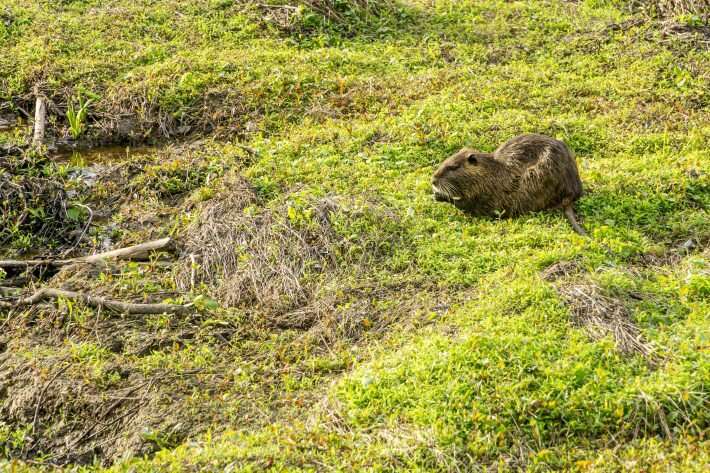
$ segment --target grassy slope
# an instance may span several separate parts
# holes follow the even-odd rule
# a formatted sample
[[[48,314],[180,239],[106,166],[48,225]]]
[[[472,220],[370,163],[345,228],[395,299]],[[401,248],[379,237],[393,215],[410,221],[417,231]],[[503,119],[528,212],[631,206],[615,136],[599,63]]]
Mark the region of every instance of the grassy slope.
[[[362,237],[400,232],[405,242],[368,276],[377,284],[406,281],[435,281],[464,295],[447,313],[393,324],[386,336],[267,359],[282,368],[275,395],[287,406],[272,424],[243,431],[240,415],[216,415],[214,431],[233,430],[112,467],[117,471],[244,468],[350,468],[446,470],[482,462],[509,468],[649,469],[663,460],[697,472],[707,466],[709,308],[707,251],[697,251],[677,264],[645,269],[634,262],[637,254],[661,254],[692,237],[706,245],[710,234],[707,173],[693,178],[688,172],[708,168],[710,55],[674,41],[663,43],[650,25],[606,31],[603,25],[624,20],[624,15],[606,2],[406,2],[344,34],[341,25],[318,26],[304,34],[283,32],[226,1],[132,2],[65,1],[58,16],[52,2],[5,1],[16,20],[10,29],[0,30],[3,96],[25,95],[38,76],[46,77],[51,91],[68,87],[101,95],[96,112],[132,97],[145,98],[184,123],[203,123],[211,112],[221,116],[217,125],[228,129],[253,119],[260,130],[245,137],[263,154],[243,172],[275,200],[283,191],[300,185],[303,197],[328,194],[376,197],[401,218],[396,229],[369,222],[354,230]],[[588,193],[577,206],[593,239],[585,240],[572,233],[560,215],[548,213],[501,221],[471,219],[430,200],[428,179],[435,164],[464,143],[488,151],[512,135],[534,130],[561,138],[574,147]],[[569,314],[552,286],[540,278],[539,271],[553,262],[576,259],[598,286],[622,297],[635,291],[646,295],[642,302],[625,298],[644,336],[655,344],[664,361],[652,369],[641,358],[618,355],[610,339],[594,342],[571,324]],[[222,368],[247,370],[230,394],[234,397],[259,385],[259,374],[241,348],[217,353],[206,342],[136,362],[165,364],[179,370],[224,358]],[[261,338],[260,350],[287,350],[292,334]],[[214,404],[213,411],[240,411],[227,397],[193,401]],[[217,144],[215,153],[234,154],[232,144]],[[203,99],[208,93],[221,98],[205,110]],[[232,106],[239,106],[249,117],[229,115]],[[663,439],[667,423],[675,441]],[[107,15],[116,9],[122,12],[120,21]]]

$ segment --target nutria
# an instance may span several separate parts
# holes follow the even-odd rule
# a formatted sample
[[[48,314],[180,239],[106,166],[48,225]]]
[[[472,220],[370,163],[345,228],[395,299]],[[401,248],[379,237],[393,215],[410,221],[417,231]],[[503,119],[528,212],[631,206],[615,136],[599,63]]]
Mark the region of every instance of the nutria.
[[[572,205],[582,194],[582,185],[575,160],[569,148],[562,142],[546,136],[537,134],[527,134],[513,138],[502,145],[493,153],[480,153],[465,147],[444,161],[433,176],[432,184],[435,200],[453,203],[458,208],[473,215],[482,216],[516,216],[524,213],[553,208],[562,210],[575,231],[583,236],[587,234],[578,223]]]

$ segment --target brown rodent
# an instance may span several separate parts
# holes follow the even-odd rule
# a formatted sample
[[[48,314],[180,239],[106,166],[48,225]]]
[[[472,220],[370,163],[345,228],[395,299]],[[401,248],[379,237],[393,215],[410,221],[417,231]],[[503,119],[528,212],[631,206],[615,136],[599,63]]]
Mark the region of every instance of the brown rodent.
[[[480,153],[465,147],[444,161],[433,176],[432,187],[436,201],[450,202],[463,211],[479,216],[516,216],[524,213],[548,209],[562,209],[574,230],[581,235],[586,235],[585,230],[578,223],[572,205],[582,194],[582,185],[575,160],[569,148],[561,141],[540,134],[524,134],[516,137],[506,142],[493,153]]]

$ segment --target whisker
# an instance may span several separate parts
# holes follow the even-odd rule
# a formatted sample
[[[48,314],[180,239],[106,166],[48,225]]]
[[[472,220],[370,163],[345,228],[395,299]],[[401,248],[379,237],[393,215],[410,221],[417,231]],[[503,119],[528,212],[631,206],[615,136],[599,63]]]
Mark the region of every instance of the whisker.
[[[445,185],[447,197],[452,198],[456,192],[455,191],[456,189],[449,183],[445,183]]]

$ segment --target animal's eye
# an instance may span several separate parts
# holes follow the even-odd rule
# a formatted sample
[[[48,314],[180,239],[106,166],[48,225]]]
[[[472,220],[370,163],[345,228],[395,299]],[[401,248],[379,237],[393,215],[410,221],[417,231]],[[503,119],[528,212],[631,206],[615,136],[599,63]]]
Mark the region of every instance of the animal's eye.
[[[477,163],[477,159],[475,155],[473,154],[472,154],[468,156],[467,160],[469,164],[475,164]]]

